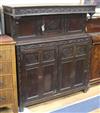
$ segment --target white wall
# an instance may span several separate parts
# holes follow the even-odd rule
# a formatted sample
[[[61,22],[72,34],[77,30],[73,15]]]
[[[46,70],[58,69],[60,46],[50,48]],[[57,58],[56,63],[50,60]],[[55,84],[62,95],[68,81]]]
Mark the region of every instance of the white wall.
[[[79,4],[80,2],[80,0],[0,0],[0,6],[3,4],[43,4],[56,3],[62,3],[75,4]]]

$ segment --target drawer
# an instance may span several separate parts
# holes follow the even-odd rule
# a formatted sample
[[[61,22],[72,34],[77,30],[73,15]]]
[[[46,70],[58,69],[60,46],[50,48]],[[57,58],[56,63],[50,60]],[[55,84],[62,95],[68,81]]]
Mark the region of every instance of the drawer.
[[[13,100],[12,97],[13,99],[13,94],[12,96],[13,92],[12,91],[14,90],[11,89],[9,90],[0,90],[0,106],[6,105],[7,104],[11,104]]]
[[[0,61],[7,61],[11,60],[12,56],[11,58],[12,54],[11,56],[11,50],[9,48],[8,50],[6,49],[1,50],[0,48]]]
[[[0,75],[7,74],[7,75],[10,74],[11,75],[12,74],[12,70],[13,66],[12,68],[12,62],[0,62]]]
[[[0,76],[0,89],[8,88],[12,88],[13,86],[12,85],[13,81],[12,76]]]

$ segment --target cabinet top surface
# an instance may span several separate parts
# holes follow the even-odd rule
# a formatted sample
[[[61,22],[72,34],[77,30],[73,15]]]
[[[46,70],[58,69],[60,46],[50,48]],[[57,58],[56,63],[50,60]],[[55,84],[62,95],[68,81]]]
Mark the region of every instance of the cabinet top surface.
[[[13,40],[14,39],[9,36],[5,35],[0,35],[0,43],[1,45],[6,44],[14,44],[16,42]]]
[[[63,4],[59,3],[61,4],[57,3],[56,4],[54,3],[51,3],[47,4],[22,4],[24,5],[20,4],[16,4],[4,5],[4,6],[13,8],[26,7],[48,7],[52,6],[53,7],[58,6],[59,7],[64,6],[68,7],[68,6],[72,7],[76,7],[81,6],[82,7],[91,6],[95,6],[97,5],[89,4],[83,4],[85,5],[81,4],[68,4],[64,3],[66,4],[62,3]]]
[[[24,5],[20,5],[16,4],[18,5],[13,5],[3,6],[4,12],[4,13],[15,17],[16,16],[26,16],[39,15],[43,15],[58,14],[68,14],[83,13],[95,13],[95,9],[96,5],[83,5],[77,4],[71,5],[73,4],[69,5],[71,4],[44,4],[38,5],[40,4],[36,5],[38,4],[31,5],[33,4],[29,5],[31,4]]]

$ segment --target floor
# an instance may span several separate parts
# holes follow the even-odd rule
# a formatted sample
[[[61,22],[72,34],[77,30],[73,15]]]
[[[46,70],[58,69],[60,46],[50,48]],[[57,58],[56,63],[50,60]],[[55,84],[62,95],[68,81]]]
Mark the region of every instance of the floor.
[[[54,110],[58,108],[62,108],[60,107],[64,106],[68,104],[72,104],[74,102],[86,99],[87,98],[100,94],[100,85],[96,85],[98,86],[94,86],[90,88],[87,92],[88,93],[84,93],[81,91],[77,93],[71,94],[73,95],[68,95],[64,97],[56,99],[49,101],[39,104],[34,105],[26,108],[25,109],[24,113],[46,113]],[[1,108],[0,113],[12,113],[12,111],[7,109],[5,110],[6,109],[2,109]],[[100,113],[100,109],[97,109],[91,112],[92,113]]]

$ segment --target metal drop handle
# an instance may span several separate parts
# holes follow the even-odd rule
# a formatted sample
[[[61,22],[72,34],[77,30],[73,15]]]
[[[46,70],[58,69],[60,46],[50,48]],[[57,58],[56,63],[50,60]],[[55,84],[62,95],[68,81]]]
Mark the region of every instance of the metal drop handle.
[[[45,25],[44,23],[41,27],[41,29],[44,33],[45,29]]]

